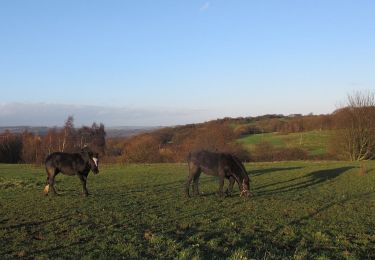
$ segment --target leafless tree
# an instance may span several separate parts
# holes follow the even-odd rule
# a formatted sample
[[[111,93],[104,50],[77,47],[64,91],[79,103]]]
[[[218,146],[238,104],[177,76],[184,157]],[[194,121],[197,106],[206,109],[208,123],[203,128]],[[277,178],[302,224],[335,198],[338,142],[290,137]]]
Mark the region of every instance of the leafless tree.
[[[335,112],[336,132],[333,138],[333,145],[338,155],[344,159],[348,159],[352,161],[370,160],[375,158],[375,92],[366,91],[368,92],[355,92],[348,96],[347,104]]]

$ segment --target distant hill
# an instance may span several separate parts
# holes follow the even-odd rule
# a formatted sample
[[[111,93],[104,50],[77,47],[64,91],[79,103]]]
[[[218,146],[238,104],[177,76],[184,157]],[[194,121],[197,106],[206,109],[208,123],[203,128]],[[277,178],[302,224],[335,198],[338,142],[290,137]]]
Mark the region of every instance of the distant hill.
[[[158,126],[118,126],[116,127],[106,127],[105,129],[107,138],[113,138],[130,137],[139,134],[149,132],[162,128],[164,127]]]
[[[153,126],[117,126],[115,127],[106,127],[105,129],[107,138],[111,138],[130,137],[139,134],[155,130],[162,128],[163,127]],[[0,134],[3,133],[8,130],[9,131],[13,133],[22,133],[25,131],[36,134],[42,136],[46,135],[49,129],[53,128],[51,127],[35,126],[3,126],[5,127],[0,127]],[[62,127],[58,127],[58,129],[60,128]]]
[[[31,133],[37,134],[42,136],[47,134],[47,133],[50,128],[48,127],[36,126],[3,126],[5,127],[0,127],[0,134],[3,133],[8,130],[9,131],[13,133],[18,133],[16,134],[22,133],[25,131],[27,131]]]

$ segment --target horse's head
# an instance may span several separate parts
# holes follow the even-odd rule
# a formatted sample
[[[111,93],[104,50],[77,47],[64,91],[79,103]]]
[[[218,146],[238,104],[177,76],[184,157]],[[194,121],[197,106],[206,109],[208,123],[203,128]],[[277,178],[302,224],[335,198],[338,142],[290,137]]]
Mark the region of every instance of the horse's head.
[[[240,196],[249,197],[251,194],[249,188],[250,187],[249,182],[249,178],[244,178],[242,181]]]
[[[99,172],[99,168],[98,166],[99,162],[99,158],[98,153],[95,153],[90,150],[86,147],[82,149],[81,152],[85,158],[88,162],[88,164],[91,170],[94,174],[98,174]]]
[[[99,172],[99,166],[98,168],[99,160],[98,155],[99,154],[95,153],[91,156],[88,157],[90,158],[89,163],[90,167],[94,174],[98,174]]]
[[[237,181],[241,190],[240,192],[240,196],[248,197],[251,195],[250,191],[250,187],[248,174],[243,164],[236,156],[232,156],[236,166],[238,179]]]

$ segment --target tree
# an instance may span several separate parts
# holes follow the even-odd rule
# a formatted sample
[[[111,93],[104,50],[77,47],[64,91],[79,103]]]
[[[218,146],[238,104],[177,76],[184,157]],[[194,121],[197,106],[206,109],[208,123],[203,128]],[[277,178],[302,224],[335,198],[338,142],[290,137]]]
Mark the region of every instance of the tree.
[[[102,156],[105,152],[106,142],[105,138],[106,134],[104,124],[100,123],[99,127],[95,122],[94,122],[91,127],[85,126],[82,127],[76,131],[76,145],[80,147],[81,148],[85,146],[85,145],[89,145],[91,149],[92,149],[101,154]]]
[[[124,161],[132,163],[146,163],[146,162],[150,163],[161,162],[162,160],[159,151],[159,143],[157,139],[153,136],[149,134],[143,134],[137,136],[133,138],[125,145],[124,154]]]
[[[21,161],[22,145],[22,139],[20,135],[14,134],[13,134],[7,130],[6,132],[0,135],[0,162],[5,163],[17,163]]]
[[[332,145],[339,157],[353,161],[358,161],[371,159],[375,159],[375,92],[356,92],[348,97],[347,105],[343,107],[335,112],[334,116],[336,128],[336,132],[332,140]]]
[[[22,161],[26,163],[29,163],[42,162],[45,156],[44,152],[42,149],[42,140],[40,136],[29,132],[27,130],[22,133]]]
[[[93,137],[91,143],[92,148],[94,149],[101,154],[103,154],[105,153],[105,149],[106,143],[105,138],[106,134],[104,124],[100,123],[99,127],[96,123],[93,123],[91,129],[92,129]]]
[[[62,144],[60,150],[62,152],[70,152],[74,151],[76,140],[75,140],[76,135],[74,127],[74,120],[73,116],[69,116],[65,122],[64,127],[62,131]]]

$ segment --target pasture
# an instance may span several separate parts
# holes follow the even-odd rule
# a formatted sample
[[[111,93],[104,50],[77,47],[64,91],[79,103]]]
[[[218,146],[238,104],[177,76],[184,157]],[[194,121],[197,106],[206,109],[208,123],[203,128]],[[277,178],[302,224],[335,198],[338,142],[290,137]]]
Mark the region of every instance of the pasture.
[[[249,199],[240,198],[237,185],[233,197],[221,198],[216,196],[218,182],[215,177],[201,175],[200,186],[201,196],[188,199],[183,196],[184,184],[187,177],[187,164],[115,165],[102,165],[100,175],[89,174],[88,189],[92,195],[86,198],[81,195],[81,185],[78,178],[58,175],[56,181],[57,190],[62,196],[42,196],[46,176],[44,169],[25,165],[0,165],[0,259],[20,257],[42,259],[69,258],[155,258],[204,259],[220,258],[243,259],[249,258],[262,259],[308,259],[312,258],[327,259],[337,258],[366,259],[375,259],[375,162],[367,162],[367,173],[360,172],[359,163],[339,162],[285,162],[281,163],[255,163],[245,164],[251,179],[250,188],[254,195]]]
[[[256,144],[263,142],[268,142],[277,148],[301,148],[305,150],[312,156],[319,155],[323,155],[327,154],[327,148],[329,141],[330,131],[308,131],[310,132],[292,133],[287,134],[275,133],[253,134],[238,139],[238,142],[244,145],[247,150],[252,151],[254,150]]]

